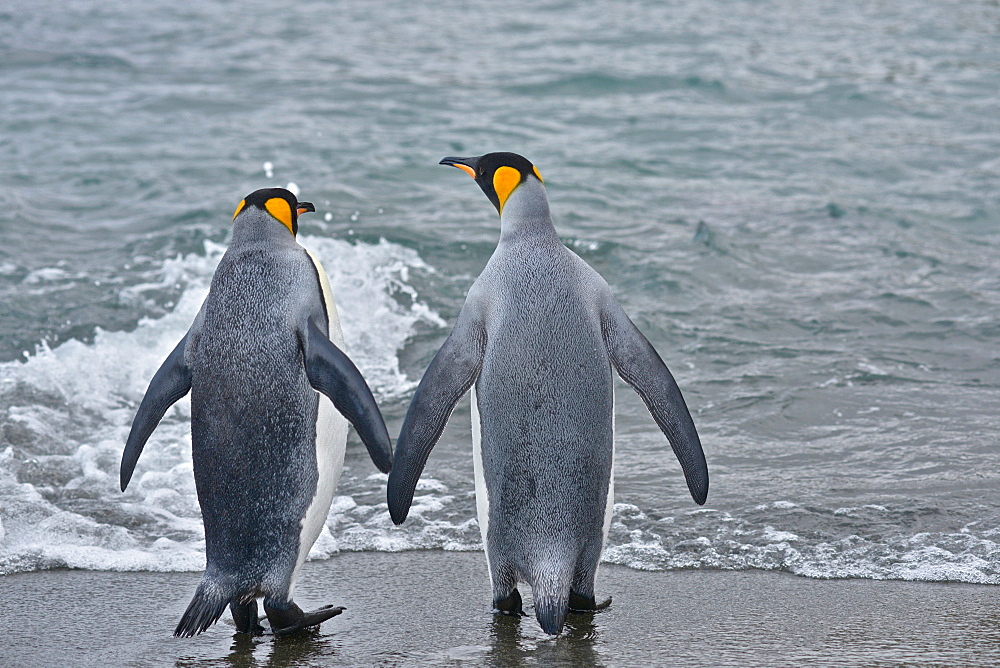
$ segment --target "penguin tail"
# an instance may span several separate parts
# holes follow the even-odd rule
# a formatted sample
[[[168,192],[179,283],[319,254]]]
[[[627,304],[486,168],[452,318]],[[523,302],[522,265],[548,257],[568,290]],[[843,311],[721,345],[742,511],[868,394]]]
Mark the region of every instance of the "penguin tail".
[[[193,598],[182,617],[174,632],[174,637],[191,637],[205,631],[219,619],[229,603],[235,598],[235,587],[227,585],[225,581],[211,576],[207,571],[196,591]]]
[[[545,633],[552,635],[559,635],[562,631],[569,609],[569,603],[572,575],[573,571],[571,563],[559,566],[544,568],[536,576],[532,585],[535,612],[537,621]]]
[[[564,599],[547,597],[541,598],[536,597],[534,602],[536,617],[539,624],[544,632],[551,635],[559,635],[562,631],[568,612],[568,596]]]

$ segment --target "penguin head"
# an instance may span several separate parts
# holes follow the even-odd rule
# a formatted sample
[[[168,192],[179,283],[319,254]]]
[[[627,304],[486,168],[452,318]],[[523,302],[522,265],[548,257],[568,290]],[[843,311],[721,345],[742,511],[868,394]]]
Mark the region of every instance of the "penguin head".
[[[298,230],[298,216],[303,213],[315,211],[314,204],[307,202],[299,202],[294,194],[283,188],[267,188],[255,191],[244,198],[237,207],[233,217],[234,221],[242,213],[255,209],[259,209],[285,226],[295,236]]]
[[[529,179],[536,179],[540,184],[544,182],[537,168],[527,159],[517,154],[509,152],[495,152],[476,157],[465,158],[451,157],[442,159],[439,164],[454,166],[466,172],[474,179],[501,214],[507,200],[514,191]]]

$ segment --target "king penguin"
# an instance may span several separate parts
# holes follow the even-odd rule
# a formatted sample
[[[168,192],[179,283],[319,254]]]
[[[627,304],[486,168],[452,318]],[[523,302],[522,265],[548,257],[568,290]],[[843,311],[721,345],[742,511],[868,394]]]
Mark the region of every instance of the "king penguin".
[[[440,162],[468,172],[500,213],[499,245],[471,288],[453,329],[420,381],[401,428],[387,490],[388,508],[395,524],[405,521],[419,476],[457,401],[471,388],[473,451],[478,517],[488,563],[495,611],[523,615],[518,582],[531,585],[537,621],[547,634],[560,634],[569,611],[584,612],[608,607],[610,599],[598,604],[594,592],[595,577],[612,516],[614,475],[614,390],[612,368],[640,395],[677,456],[693,499],[703,505],[708,492],[708,471],[699,436],[677,384],[658,354],[628,317],[601,276],[561,243],[554,229],[542,176],[531,162],[515,153],[490,153],[477,158],[445,158]]]
[[[155,374],[135,416],[121,462],[121,491],[126,489],[144,445],[167,409],[190,391],[193,470],[205,528],[206,571],[173,635],[189,637],[205,631],[230,606],[238,632],[259,635],[264,630],[258,621],[256,599],[260,597],[274,635],[288,635],[316,625],[342,612],[343,608],[328,605],[307,614],[292,601],[296,579],[310,549],[323,528],[343,465],[348,421],[353,424],[379,471],[391,469],[392,450],[385,424],[367,383],[343,350],[343,338],[327,275],[317,258],[297,242],[298,216],[315,208],[282,188],[255,190],[240,203],[234,215],[232,239],[213,276],[210,291],[189,330]]]

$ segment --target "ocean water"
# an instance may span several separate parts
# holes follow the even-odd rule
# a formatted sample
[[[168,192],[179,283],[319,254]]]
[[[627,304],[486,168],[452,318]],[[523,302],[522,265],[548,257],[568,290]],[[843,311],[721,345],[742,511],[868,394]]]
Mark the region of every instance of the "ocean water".
[[[254,188],[290,184],[318,210],[301,221],[301,242],[319,254],[332,280],[350,353],[371,384],[394,437],[415,387],[499,236],[496,213],[474,183],[438,159],[505,149],[527,155],[544,174],[557,229],[567,245],[600,271],[676,376],[699,428],[712,476],[708,504],[694,506],[667,443],[632,390],[618,382],[617,504],[604,560],[638,569],[769,569],[815,578],[855,577],[1000,584],[1000,66],[1000,6],[995,2],[660,2],[414,3],[153,1],[138,7],[73,0],[6,0],[0,20],[0,574],[59,568],[170,571],[202,569],[204,541],[192,476],[187,399],[171,409],[147,446],[127,494],[118,490],[118,464],[132,417],[148,381],[195,315],[229,236],[231,210]],[[337,498],[311,557],[321,560],[339,551],[478,550],[468,399],[464,399],[430,458],[407,523],[392,527],[384,501],[384,481],[353,434]]]

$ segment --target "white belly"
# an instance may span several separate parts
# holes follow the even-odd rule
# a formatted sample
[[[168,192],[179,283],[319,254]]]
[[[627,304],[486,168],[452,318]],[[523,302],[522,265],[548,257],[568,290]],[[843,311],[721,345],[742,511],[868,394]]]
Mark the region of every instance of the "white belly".
[[[312,546],[324,528],[337,484],[342,473],[348,429],[348,422],[333,405],[332,401],[323,394],[318,393],[319,399],[316,427],[316,460],[318,477],[315,494],[301,523],[299,550],[296,566],[292,574],[289,596],[293,593],[298,574]],[[307,250],[317,270],[328,316],[328,337],[337,347],[344,351],[344,340],[336,307],[328,279],[317,257]]]
[[[602,552],[608,536],[613,513],[614,501],[615,461],[615,406],[614,389],[612,389],[612,407],[611,418],[612,426],[612,442],[611,465],[604,517],[602,543]]]
[[[473,458],[478,521],[480,526],[482,540],[489,570],[488,530],[489,526],[489,500],[483,471],[481,433],[481,427],[476,390],[474,384],[471,390],[471,419],[473,446]],[[492,582],[492,574],[490,570],[491,584]]]

